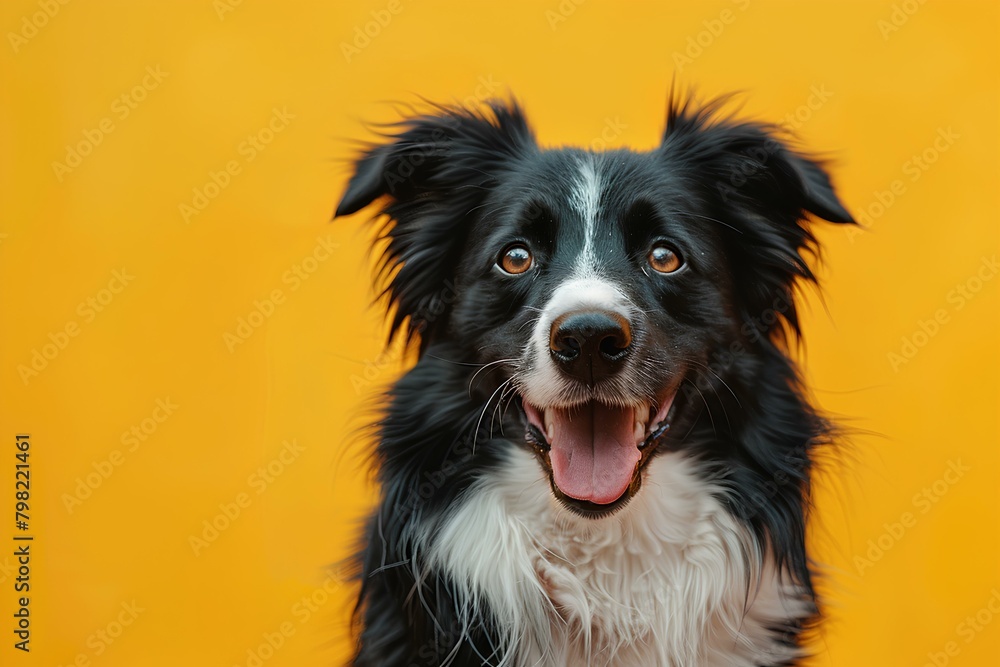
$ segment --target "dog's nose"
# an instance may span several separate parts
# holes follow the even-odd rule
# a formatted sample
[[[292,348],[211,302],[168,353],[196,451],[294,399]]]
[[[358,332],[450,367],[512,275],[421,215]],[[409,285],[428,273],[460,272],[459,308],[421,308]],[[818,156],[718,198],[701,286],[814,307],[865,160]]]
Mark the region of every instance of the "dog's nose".
[[[553,321],[550,332],[550,351],[557,364],[564,372],[589,385],[616,373],[627,357],[631,344],[631,331],[628,319],[616,313],[596,310],[564,314]]]

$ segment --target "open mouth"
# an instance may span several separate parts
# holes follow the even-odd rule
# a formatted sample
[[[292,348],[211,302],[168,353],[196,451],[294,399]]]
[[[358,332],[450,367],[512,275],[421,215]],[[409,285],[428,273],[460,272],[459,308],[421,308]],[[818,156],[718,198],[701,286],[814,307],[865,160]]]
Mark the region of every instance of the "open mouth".
[[[595,401],[591,401],[568,408],[541,408],[521,401],[528,422],[526,439],[549,474],[554,495],[575,513],[594,518],[605,516],[623,507],[639,489],[642,479],[642,470],[669,427],[676,390],[672,390],[656,403],[642,402],[626,406],[614,406]]]

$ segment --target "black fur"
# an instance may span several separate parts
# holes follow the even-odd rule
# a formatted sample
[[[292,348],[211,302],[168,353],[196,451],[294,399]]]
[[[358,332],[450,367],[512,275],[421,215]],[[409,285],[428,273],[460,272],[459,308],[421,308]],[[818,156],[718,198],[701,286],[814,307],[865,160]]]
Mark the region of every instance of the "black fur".
[[[360,160],[335,215],[351,214],[383,198],[385,251],[380,268],[392,316],[392,332],[419,340],[419,360],[389,391],[375,452],[383,498],[368,528],[360,558],[359,641],[355,666],[495,665],[498,634],[489,608],[478,609],[479,627],[462,639],[448,574],[428,571],[413,549],[413,536],[433,534],[446,512],[475,481],[498,468],[504,448],[523,446],[525,423],[518,396],[496,389],[516,371],[516,365],[490,362],[517,357],[525,344],[533,314],[567,270],[581,242],[566,205],[564,185],[583,150],[540,150],[517,104],[494,102],[484,111],[442,107],[404,122],[385,144],[374,146]],[[807,403],[785,345],[799,332],[793,293],[797,282],[816,280],[805,259],[816,245],[805,214],[836,222],[852,222],[819,162],[790,150],[775,128],[721,117],[715,104],[696,110],[690,103],[673,101],[661,146],[645,153],[620,150],[603,154],[602,250],[607,273],[629,283],[633,298],[651,311],[636,333],[652,384],[681,383],[674,422],[660,449],[685,450],[706,463],[705,472],[725,481],[724,504],[813,597],[805,539],[812,448],[828,439],[829,427]],[[638,271],[650,240],[666,235],[684,253],[690,266],[670,279]],[[539,267],[527,281],[497,273],[492,263],[512,239],[530,244]],[[794,645],[806,620],[774,631]],[[652,386],[635,388],[642,395],[657,390]]]

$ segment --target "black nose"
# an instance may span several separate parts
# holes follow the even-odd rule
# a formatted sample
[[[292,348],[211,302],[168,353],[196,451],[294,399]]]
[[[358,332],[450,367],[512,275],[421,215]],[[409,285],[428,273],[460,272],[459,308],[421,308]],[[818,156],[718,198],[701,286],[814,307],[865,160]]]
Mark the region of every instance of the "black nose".
[[[553,322],[550,332],[550,351],[557,364],[564,372],[589,385],[616,373],[623,363],[629,351],[631,343],[631,332],[628,320],[617,313],[602,311],[583,311],[560,316]]]

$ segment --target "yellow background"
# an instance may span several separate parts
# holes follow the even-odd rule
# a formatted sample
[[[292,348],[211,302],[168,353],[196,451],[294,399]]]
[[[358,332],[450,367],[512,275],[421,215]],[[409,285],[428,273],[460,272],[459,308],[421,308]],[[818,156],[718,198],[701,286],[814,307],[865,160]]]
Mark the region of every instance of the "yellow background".
[[[348,655],[344,618],[352,589],[326,577],[322,568],[347,554],[358,521],[375,496],[361,465],[371,400],[399,369],[398,349],[383,355],[381,313],[372,309],[365,215],[328,223],[367,122],[396,119],[397,103],[460,100],[512,91],[523,101],[543,143],[651,147],[659,136],[670,81],[710,96],[739,89],[748,116],[788,123],[811,149],[830,152],[842,198],[871,228],[863,234],[823,225],[825,290],[805,296],[806,372],[819,404],[855,432],[820,480],[812,542],[823,571],[829,618],[817,643],[815,665],[926,665],[994,666],[1000,653],[1000,617],[970,633],[963,624],[1000,590],[998,555],[998,282],[988,263],[998,251],[998,10],[994,2],[570,2],[459,3],[422,0],[355,2],[58,2],[8,0],[0,7],[0,388],[0,661],[4,665],[246,665],[270,633],[292,630],[262,665],[330,665]],[[31,434],[32,634],[30,656],[13,649],[13,477],[15,433]],[[189,540],[238,497],[250,503],[197,555]],[[276,289],[283,300],[239,345],[223,338]],[[301,448],[262,491],[253,474],[280,456],[286,440]],[[53,166],[82,142],[88,154],[68,173]],[[88,475],[101,484],[69,508],[66,499]],[[215,196],[187,220],[180,209],[207,188]],[[52,341],[44,369],[22,379],[23,368]],[[132,452],[121,437],[143,424],[149,433]],[[239,172],[213,190],[212,178],[234,163]],[[251,158],[247,136],[270,139]],[[298,605],[304,596],[315,601],[307,618]],[[916,346],[900,363],[905,338]],[[177,405],[167,417],[157,399]],[[927,152],[926,171],[911,160]],[[121,605],[142,607],[134,620]],[[109,645],[97,632],[118,634]]]

